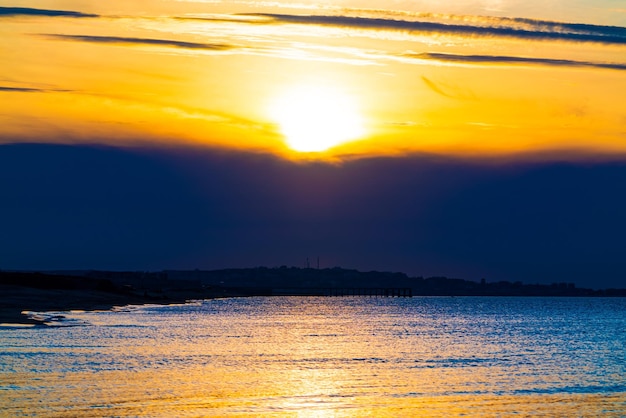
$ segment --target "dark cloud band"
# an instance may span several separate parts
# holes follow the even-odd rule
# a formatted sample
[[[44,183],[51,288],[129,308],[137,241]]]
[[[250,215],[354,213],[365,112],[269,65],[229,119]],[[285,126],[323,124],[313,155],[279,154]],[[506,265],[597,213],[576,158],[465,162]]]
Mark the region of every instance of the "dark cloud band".
[[[225,44],[201,43],[180,41],[164,39],[106,36],[80,35],[50,34],[43,34],[42,36],[58,39],[97,43],[114,44],[141,45],[160,46],[178,48],[217,51],[228,51],[237,47]]]
[[[420,53],[418,54],[405,54],[402,56],[423,60],[431,60],[456,63],[461,64],[491,64],[495,65],[499,64],[508,65],[541,65],[552,66],[600,68],[618,70],[626,70],[626,64],[614,63],[603,63],[569,60],[542,58],[503,56],[481,55],[466,55],[435,53]]]
[[[542,21],[535,21],[528,19],[509,19],[489,18],[483,19],[485,24],[457,23],[451,24],[432,21],[415,21],[343,16],[313,15],[259,14],[255,14],[251,16],[264,17],[278,23],[286,23],[318,25],[381,30],[393,30],[463,36],[476,36],[513,38],[531,40],[543,40],[598,43],[607,44],[626,45],[626,28],[621,27],[563,23]]]
[[[15,87],[0,86],[0,92],[33,92],[37,93],[38,92],[46,92],[47,90],[33,88]]]
[[[21,93],[55,93],[53,92],[61,93],[74,92],[74,90],[63,89],[53,88],[46,89],[33,87],[22,87],[4,86],[0,86],[0,92],[5,92],[12,93],[10,92]]]
[[[76,17],[80,18],[85,17],[100,17],[96,14],[89,14],[80,12],[72,11],[59,10],[39,9],[34,8],[12,7],[0,7],[0,16],[35,16],[58,17]]]

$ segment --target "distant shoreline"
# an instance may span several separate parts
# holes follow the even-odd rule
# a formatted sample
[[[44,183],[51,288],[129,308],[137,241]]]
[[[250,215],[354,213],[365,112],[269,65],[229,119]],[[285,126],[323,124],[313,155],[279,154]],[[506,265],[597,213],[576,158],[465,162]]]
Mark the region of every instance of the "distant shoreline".
[[[349,296],[353,295],[401,297],[422,296],[450,296],[595,297],[626,297],[626,289],[610,289],[602,290],[580,289],[570,284],[561,283],[550,285],[528,285],[508,282],[480,283],[442,277],[422,278],[411,278],[401,273],[375,272],[362,272],[338,268],[332,269],[268,268],[259,268],[206,271],[172,271],[155,273],[135,272],[113,272],[93,271],[80,275],[0,271],[0,324],[46,325],[42,320],[30,318],[21,312],[62,312],[74,310],[109,310],[116,306],[183,303],[194,300],[228,297],[259,296]]]
[[[24,286],[0,285],[0,292],[2,296],[0,303],[0,324],[45,325],[42,321],[30,318],[21,312],[64,312],[74,310],[92,311],[101,310],[109,310],[117,306],[155,304],[167,304],[182,303],[195,299],[209,299],[211,295],[194,292],[180,292],[163,296],[143,296],[136,294],[119,294],[95,290],[57,289],[38,289]]]

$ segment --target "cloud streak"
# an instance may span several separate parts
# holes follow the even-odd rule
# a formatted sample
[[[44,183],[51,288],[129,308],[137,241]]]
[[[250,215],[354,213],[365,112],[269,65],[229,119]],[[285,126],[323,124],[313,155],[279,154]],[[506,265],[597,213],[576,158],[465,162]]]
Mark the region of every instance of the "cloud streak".
[[[12,93],[10,92],[21,93],[41,93],[62,92],[72,92],[72,90],[62,89],[47,89],[31,87],[22,87],[4,86],[0,86],[0,92],[7,92]]]
[[[361,17],[322,15],[305,15],[267,14],[252,14],[248,16],[264,17],[272,22],[278,23],[327,26],[361,29],[405,31],[417,33],[463,36],[496,37],[518,39],[544,41],[560,41],[597,43],[611,45],[626,45],[626,28],[622,27],[553,22],[528,19],[492,18],[468,18],[464,20],[457,18],[454,23],[443,23],[439,21],[422,21]]]
[[[519,65],[537,65],[567,67],[596,68],[618,70],[626,70],[626,64],[616,63],[603,63],[582,61],[559,59],[523,57],[507,56],[481,55],[467,55],[436,53],[419,53],[415,54],[403,54],[402,56],[421,60],[446,62],[460,64]]]
[[[57,17],[72,17],[83,18],[100,17],[96,14],[90,14],[74,11],[58,10],[42,9],[18,7],[0,7],[0,17],[5,16],[34,16]]]
[[[202,43],[181,41],[166,39],[144,38],[129,37],[107,36],[81,35],[53,34],[40,34],[49,38],[74,41],[97,43],[109,44],[161,46],[167,47],[189,49],[216,51],[227,51],[238,48],[234,45],[213,43]]]
[[[423,81],[431,90],[440,95],[448,98],[457,99],[464,99],[468,97],[461,97],[461,96],[457,94],[453,94],[449,93],[438,85],[428,78],[424,76],[421,77]]]
[[[32,88],[16,87],[0,86],[0,92],[47,92],[47,90],[41,89]]]
[[[282,48],[265,48],[241,45],[217,43],[202,43],[181,41],[169,39],[142,38],[130,37],[84,35],[53,34],[37,34],[47,38],[81,42],[133,46],[159,46],[173,48],[218,52],[236,51],[242,53],[272,56],[287,59],[295,59],[316,61],[337,62],[355,65],[375,65],[374,59],[360,54],[356,50],[351,51],[329,48],[322,48],[304,45],[293,46]],[[323,52],[331,52],[336,56],[329,56]],[[349,58],[344,58],[343,55],[349,55]]]

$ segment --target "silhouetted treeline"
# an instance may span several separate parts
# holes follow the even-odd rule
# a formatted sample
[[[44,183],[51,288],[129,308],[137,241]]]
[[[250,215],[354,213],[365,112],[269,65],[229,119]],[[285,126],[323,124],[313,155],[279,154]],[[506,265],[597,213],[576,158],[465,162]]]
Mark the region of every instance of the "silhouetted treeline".
[[[46,289],[91,289],[113,292],[141,291],[154,292],[185,290],[196,290],[207,296],[293,295],[322,295],[331,294],[333,289],[410,289],[413,296],[617,296],[626,297],[626,289],[606,289],[598,290],[576,287],[574,283],[529,284],[505,281],[489,282],[484,279],[479,282],[443,277],[410,277],[403,273],[370,271],[366,272],[336,267],[323,269],[289,267],[284,266],[273,268],[264,267],[212,270],[169,270],[157,272],[75,271],[50,273],[0,272],[0,284],[15,285]]]
[[[53,289],[64,290],[94,290],[110,292],[116,292],[122,290],[110,280],[104,279],[93,279],[81,276],[71,276],[52,274],[47,274],[36,272],[10,272],[0,271],[0,285],[9,285],[51,290]]]
[[[275,268],[262,267],[238,269],[175,271],[166,271],[167,277],[171,280],[181,279],[199,281],[205,286],[217,288],[249,290],[257,289],[262,294],[288,294],[291,289],[294,294],[315,294],[314,289],[324,290],[335,288],[354,289],[383,288],[411,288],[413,296],[594,296],[626,296],[626,289],[610,289],[596,290],[576,287],[574,283],[534,284],[514,283],[506,281],[488,282],[484,279],[480,282],[444,277],[410,277],[403,273],[381,272],[376,271],[364,272],[336,267],[323,269],[289,267],[284,266]]]

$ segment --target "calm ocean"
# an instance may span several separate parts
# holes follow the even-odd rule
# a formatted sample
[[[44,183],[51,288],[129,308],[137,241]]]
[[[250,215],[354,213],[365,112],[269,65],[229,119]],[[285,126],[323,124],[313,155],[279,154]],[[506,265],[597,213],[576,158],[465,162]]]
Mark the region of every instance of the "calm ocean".
[[[427,297],[399,298],[335,297],[257,297],[209,300],[183,305],[130,307],[108,312],[71,312],[57,326],[44,328],[0,329],[0,416],[90,417],[129,416],[170,417],[238,416],[315,417],[509,416],[626,416],[626,298],[549,298]]]

